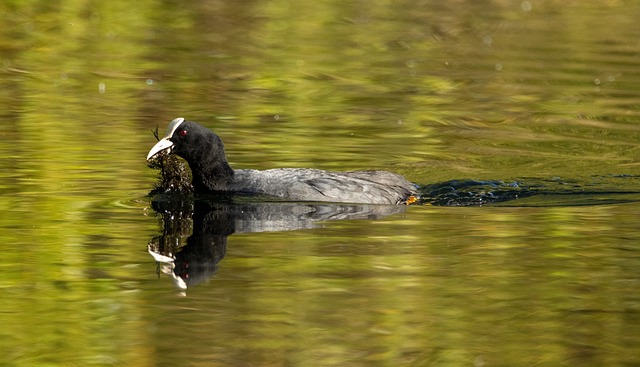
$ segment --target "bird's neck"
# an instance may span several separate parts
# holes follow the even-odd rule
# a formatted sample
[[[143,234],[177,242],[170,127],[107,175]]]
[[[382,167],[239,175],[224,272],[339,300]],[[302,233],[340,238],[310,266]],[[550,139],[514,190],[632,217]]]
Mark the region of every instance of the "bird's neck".
[[[189,163],[192,173],[192,182],[196,192],[201,192],[228,191],[234,177],[234,172],[226,160],[218,160],[214,162],[199,162],[195,168],[194,163],[190,162]]]
[[[192,182],[196,192],[201,192],[228,191],[234,178],[234,171],[229,164],[227,160],[223,145],[217,136],[213,135],[209,140],[209,144],[203,144],[204,148],[194,151],[187,160],[191,169],[192,175]]]

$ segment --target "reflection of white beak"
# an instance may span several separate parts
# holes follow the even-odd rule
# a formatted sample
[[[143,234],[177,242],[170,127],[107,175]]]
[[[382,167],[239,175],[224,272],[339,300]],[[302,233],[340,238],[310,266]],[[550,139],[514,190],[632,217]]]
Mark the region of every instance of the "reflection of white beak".
[[[186,290],[188,286],[186,282],[181,278],[174,273],[175,263],[174,264],[175,258],[161,254],[152,250],[149,244],[148,249],[149,254],[153,257],[155,261],[159,263],[159,268],[162,273],[166,274],[171,277],[177,287],[182,290]],[[185,293],[181,295],[186,295]]]
[[[152,148],[149,152],[147,156],[147,161],[158,153],[164,150],[172,148],[174,144],[173,142],[168,139],[170,138],[165,137],[157,142]]]

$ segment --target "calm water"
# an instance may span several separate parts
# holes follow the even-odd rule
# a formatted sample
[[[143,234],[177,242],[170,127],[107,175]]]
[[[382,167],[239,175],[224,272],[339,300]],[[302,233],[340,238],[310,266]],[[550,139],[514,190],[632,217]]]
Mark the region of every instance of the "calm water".
[[[65,2],[7,1],[0,3],[0,209],[0,365],[5,366],[405,366],[640,366],[640,93],[640,4],[632,1],[447,1],[288,2],[284,1],[153,1]],[[341,170],[386,168],[426,186],[459,179],[502,183],[526,195],[493,205],[384,207],[260,203],[256,202],[152,204],[146,196],[157,178],[144,159],[154,140],[151,130],[181,115],[215,129],[225,142],[231,163],[238,168],[308,167]],[[502,188],[480,187],[485,195]]]

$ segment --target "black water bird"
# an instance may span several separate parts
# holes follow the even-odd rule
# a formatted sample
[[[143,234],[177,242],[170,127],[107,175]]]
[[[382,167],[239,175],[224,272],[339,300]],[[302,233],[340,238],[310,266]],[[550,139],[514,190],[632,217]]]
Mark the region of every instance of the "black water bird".
[[[360,171],[336,172],[303,168],[283,168],[263,170],[243,169],[233,170],[227,160],[222,139],[211,130],[195,122],[188,121],[183,118],[176,118],[169,124],[166,134],[148,153],[147,161],[163,151],[173,153],[185,159],[189,165],[192,172],[192,183],[196,193],[218,193],[264,195],[275,197],[290,201],[334,202],[376,204],[408,204],[416,201],[418,195],[416,186],[398,174],[384,171]]]

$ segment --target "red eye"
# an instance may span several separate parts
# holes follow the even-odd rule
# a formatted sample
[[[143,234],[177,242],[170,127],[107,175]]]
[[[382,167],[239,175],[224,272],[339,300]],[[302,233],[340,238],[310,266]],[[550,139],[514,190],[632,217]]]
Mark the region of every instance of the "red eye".
[[[179,135],[183,137],[187,135],[187,131],[185,130],[181,130],[179,133]]]

